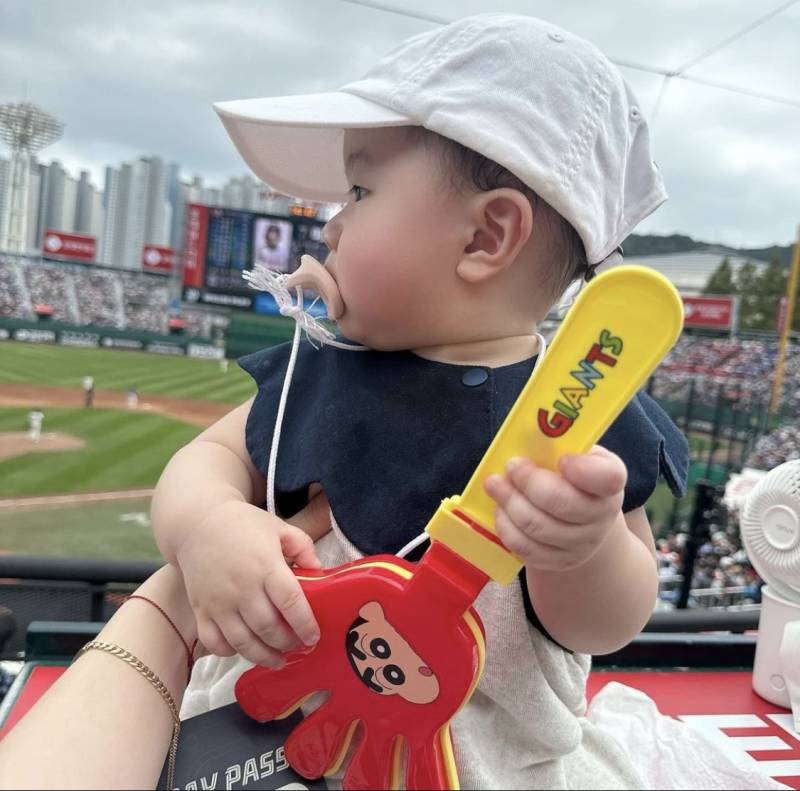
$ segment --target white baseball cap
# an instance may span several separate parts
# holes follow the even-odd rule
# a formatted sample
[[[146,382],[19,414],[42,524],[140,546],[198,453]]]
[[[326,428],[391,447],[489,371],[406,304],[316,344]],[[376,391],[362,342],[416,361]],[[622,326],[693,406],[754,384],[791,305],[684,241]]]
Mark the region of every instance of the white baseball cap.
[[[344,129],[419,125],[462,144],[507,168],[559,212],[576,230],[583,241],[590,265],[606,261],[635,226],[668,198],[658,169],[651,156],[648,127],[632,93],[617,69],[592,43],[544,21],[528,16],[492,13],[466,17],[406,40],[382,58],[364,77],[333,92],[220,102],[214,106],[242,157],[259,178],[287,194],[319,201],[344,202],[349,185],[344,173],[343,140]]]

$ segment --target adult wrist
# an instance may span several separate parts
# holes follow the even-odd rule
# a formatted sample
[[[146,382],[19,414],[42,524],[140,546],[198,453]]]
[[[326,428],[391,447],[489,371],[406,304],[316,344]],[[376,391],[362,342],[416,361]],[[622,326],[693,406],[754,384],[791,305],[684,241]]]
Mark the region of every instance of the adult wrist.
[[[165,564],[147,580],[135,591],[134,595],[145,597],[162,609],[172,622],[186,644],[192,646],[197,638],[197,627],[195,617],[187,595],[182,575],[178,569],[169,564]],[[154,611],[154,617],[159,617],[158,613]]]

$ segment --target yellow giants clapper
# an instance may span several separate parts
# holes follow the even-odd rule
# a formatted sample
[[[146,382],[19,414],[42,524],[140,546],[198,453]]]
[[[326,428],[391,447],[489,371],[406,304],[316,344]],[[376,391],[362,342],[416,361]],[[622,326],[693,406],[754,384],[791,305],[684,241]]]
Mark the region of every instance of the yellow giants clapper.
[[[434,541],[441,541],[498,582],[506,584],[516,576],[523,563],[496,538],[494,523],[496,504],[483,490],[483,481],[492,474],[503,474],[507,460],[518,456],[530,458],[535,464],[558,472],[558,458],[567,453],[586,453],[601,437],[674,344],[682,330],[683,308],[679,294],[665,276],[645,267],[625,265],[597,276],[583,288],[541,361],[528,381],[462,494],[444,500],[425,529]]]

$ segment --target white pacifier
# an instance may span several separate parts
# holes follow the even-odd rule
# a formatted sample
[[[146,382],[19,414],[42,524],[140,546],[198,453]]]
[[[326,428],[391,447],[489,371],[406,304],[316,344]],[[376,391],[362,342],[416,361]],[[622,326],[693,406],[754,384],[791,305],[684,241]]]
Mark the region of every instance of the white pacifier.
[[[306,254],[301,257],[301,263],[297,270],[289,275],[272,270],[262,264],[256,264],[253,269],[243,272],[243,276],[251,288],[270,293],[276,301],[280,314],[294,319],[301,330],[305,332],[311,342],[317,341],[321,344],[334,346],[341,349],[358,351],[367,350],[365,346],[343,343],[336,340],[335,335],[320,319],[311,315],[305,307],[303,292],[304,286],[316,292],[325,304],[328,320],[335,321],[344,313],[344,304],[337,284],[326,268],[312,256]],[[292,296],[292,289],[296,296],[295,300]]]

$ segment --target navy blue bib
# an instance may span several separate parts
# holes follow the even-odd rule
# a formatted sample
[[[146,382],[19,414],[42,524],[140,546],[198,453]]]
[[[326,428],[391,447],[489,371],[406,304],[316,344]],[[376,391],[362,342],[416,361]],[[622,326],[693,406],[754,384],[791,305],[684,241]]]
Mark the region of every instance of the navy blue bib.
[[[309,483],[319,482],[328,496],[333,513],[347,538],[364,554],[395,553],[423,530],[443,498],[461,493],[532,371],[535,358],[498,368],[447,364],[426,360],[410,352],[343,351],[330,346],[317,350],[304,340],[300,347],[286,409],[276,471],[276,503],[281,515],[288,518],[306,503]],[[688,464],[688,447],[685,438],[659,406],[642,391],[629,404],[598,443],[622,457],[629,471],[623,507],[626,512],[644,505],[662,475],[676,497],[685,494]],[[244,357],[238,362],[258,383],[258,392],[247,422],[246,444],[254,464],[266,480],[273,428],[291,346],[285,343]]]

